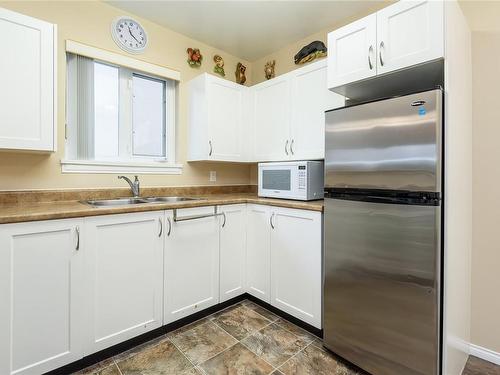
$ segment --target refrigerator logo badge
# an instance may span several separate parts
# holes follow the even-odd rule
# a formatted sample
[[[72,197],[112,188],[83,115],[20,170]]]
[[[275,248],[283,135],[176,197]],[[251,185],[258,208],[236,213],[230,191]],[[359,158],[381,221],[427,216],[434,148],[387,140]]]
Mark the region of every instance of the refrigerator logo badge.
[[[418,107],[418,112],[419,116],[422,116],[426,115],[426,110],[424,106],[424,105],[426,102],[422,100],[418,100],[411,103],[411,106],[416,107]]]

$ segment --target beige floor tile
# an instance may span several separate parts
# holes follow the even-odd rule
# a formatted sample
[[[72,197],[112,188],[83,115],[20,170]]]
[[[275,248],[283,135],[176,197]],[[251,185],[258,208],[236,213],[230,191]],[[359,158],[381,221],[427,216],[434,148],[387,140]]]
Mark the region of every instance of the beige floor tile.
[[[184,332],[179,333],[171,338],[172,342],[195,364],[198,364],[217,354],[233,345],[238,341],[233,337],[210,321],[204,323]]]
[[[273,322],[279,319],[279,317],[261,306],[257,304],[250,301],[249,301],[244,305],[247,307],[253,310],[263,316],[267,319]]]
[[[245,306],[241,305],[237,307],[213,316],[213,322],[226,331],[231,335],[238,340],[241,340],[250,334],[258,330],[271,323],[270,321],[260,314]]]
[[[116,362],[123,375],[173,375],[180,374],[188,370],[193,366],[177,348],[169,341],[164,341],[157,345],[147,347],[141,351],[121,361]]]
[[[279,318],[276,322],[278,325],[295,334],[305,341],[306,341],[308,345],[310,343],[315,340],[319,338],[318,337],[306,331],[301,328],[282,318]]]
[[[259,356],[275,367],[279,366],[307,345],[305,341],[292,333],[273,323],[241,341],[242,343]]]
[[[500,375],[500,365],[495,364],[478,358],[471,355],[468,360],[465,368],[462,375]]]
[[[229,349],[223,352],[203,363],[200,366],[206,374],[211,375],[261,375],[269,374],[274,368],[252,352],[239,343]]]
[[[339,359],[329,352],[312,345],[310,345],[282,365],[279,369],[284,375],[357,375],[366,374],[363,372],[359,372]]]

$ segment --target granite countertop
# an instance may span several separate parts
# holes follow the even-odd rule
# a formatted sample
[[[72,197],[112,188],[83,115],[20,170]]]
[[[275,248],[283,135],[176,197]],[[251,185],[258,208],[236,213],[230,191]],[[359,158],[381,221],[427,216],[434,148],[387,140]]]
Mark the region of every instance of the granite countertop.
[[[254,193],[227,193],[225,194],[195,195],[190,195],[190,197],[201,198],[200,200],[186,201],[171,203],[152,203],[131,205],[110,207],[93,207],[87,204],[75,200],[65,201],[28,202],[6,203],[0,203],[0,224],[56,219],[72,218],[101,215],[162,210],[167,210],[177,208],[188,208],[215,205],[222,205],[244,203],[262,204],[281,207],[311,210],[323,212],[323,200],[311,201],[300,201],[265,198],[260,198]]]

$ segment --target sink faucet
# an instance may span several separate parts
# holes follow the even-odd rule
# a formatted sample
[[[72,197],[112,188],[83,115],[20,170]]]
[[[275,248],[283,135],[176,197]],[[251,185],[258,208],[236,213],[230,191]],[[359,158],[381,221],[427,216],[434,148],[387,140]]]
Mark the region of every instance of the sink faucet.
[[[137,174],[133,182],[127,177],[125,176],[118,176],[118,179],[123,179],[129,184],[132,191],[133,195],[134,198],[138,198],[140,194],[140,184]]]

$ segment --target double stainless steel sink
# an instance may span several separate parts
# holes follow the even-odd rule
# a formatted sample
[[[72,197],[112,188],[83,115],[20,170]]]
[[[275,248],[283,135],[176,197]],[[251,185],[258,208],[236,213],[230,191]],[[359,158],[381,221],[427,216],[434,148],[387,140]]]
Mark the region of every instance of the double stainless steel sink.
[[[108,207],[130,205],[142,204],[161,203],[173,203],[186,201],[190,201],[201,200],[201,198],[185,197],[172,197],[168,196],[166,197],[156,197],[134,198],[118,198],[114,199],[94,200],[88,200],[82,202],[90,205],[94,207]]]

